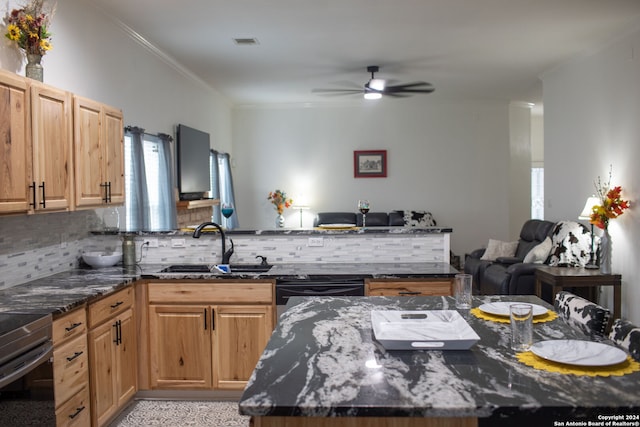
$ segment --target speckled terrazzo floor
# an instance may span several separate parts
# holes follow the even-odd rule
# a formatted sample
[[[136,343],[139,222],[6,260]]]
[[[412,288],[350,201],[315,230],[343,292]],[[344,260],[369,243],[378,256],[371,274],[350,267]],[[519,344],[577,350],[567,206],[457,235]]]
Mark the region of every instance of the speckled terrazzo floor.
[[[123,412],[109,427],[149,427],[153,426],[176,427],[248,427],[250,418],[238,414],[238,402],[192,401],[148,400],[138,400]]]

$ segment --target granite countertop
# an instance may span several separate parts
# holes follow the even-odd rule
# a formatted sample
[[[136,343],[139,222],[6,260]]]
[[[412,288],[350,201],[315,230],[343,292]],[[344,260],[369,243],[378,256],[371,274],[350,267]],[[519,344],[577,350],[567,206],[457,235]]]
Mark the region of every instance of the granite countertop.
[[[51,313],[55,315],[69,311],[92,300],[111,293],[129,285],[139,277],[139,271],[130,271],[118,266],[114,267],[97,269],[83,268],[74,269],[5,289],[0,291],[0,312],[24,312]]]
[[[451,277],[459,272],[449,265],[442,263],[398,263],[376,264],[346,264],[276,264],[269,272],[260,274],[250,273],[227,274],[217,273],[160,273],[161,270],[169,265],[139,265],[132,269],[126,269],[120,266],[99,269],[79,268],[56,274],[6,289],[0,291],[0,312],[36,312],[60,314],[124,287],[139,279],[183,280],[274,279],[295,279],[302,280],[315,276],[328,276],[356,275],[364,277],[386,278],[401,277]]]
[[[218,272],[214,269],[213,273],[164,273],[160,271],[167,265],[150,265],[142,266],[142,278],[172,279],[204,279],[249,278],[302,280],[318,276],[359,276],[365,278],[407,278],[430,277],[452,277],[460,272],[449,264],[443,263],[426,262],[422,263],[298,263],[276,264],[266,273],[242,273],[226,274]]]
[[[614,413],[640,414],[640,372],[617,377],[591,377],[558,374],[537,370],[520,363],[509,348],[509,325],[481,320],[466,311],[459,311],[481,339],[470,350],[450,351],[431,350],[385,351],[373,338],[370,317],[371,310],[427,310],[454,309],[454,299],[450,297],[348,297],[305,298],[296,297],[291,299],[261,357],[240,401],[240,412],[245,415],[259,416],[444,417],[479,417],[480,425],[495,426],[514,425],[514,416],[526,417],[527,425],[550,425],[548,420],[589,419]],[[558,320],[534,324],[534,340],[567,338],[586,339],[579,331]],[[528,301],[552,308],[535,296],[509,296],[509,300]],[[473,306],[503,298],[498,296],[474,297]]]
[[[453,233],[452,227],[441,226],[427,227],[403,227],[401,226],[389,227],[378,226],[361,228],[356,226],[344,228],[322,228],[318,227],[312,228],[254,229],[238,229],[224,230],[226,236],[242,235],[267,235],[271,236],[284,235],[311,235],[360,234],[430,234]],[[192,235],[195,227],[161,232],[123,232],[115,233],[96,230],[91,233],[98,235],[108,234],[133,235]],[[217,233],[216,229],[205,229],[203,233]]]

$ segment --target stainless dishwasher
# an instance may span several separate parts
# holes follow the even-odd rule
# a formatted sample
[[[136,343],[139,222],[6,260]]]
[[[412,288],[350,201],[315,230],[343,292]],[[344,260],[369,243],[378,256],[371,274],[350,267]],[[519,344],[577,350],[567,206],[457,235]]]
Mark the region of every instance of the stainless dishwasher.
[[[364,296],[364,279],[360,276],[309,276],[308,278],[300,279],[285,279],[276,281],[276,305],[278,319],[284,310],[287,303],[290,297],[299,296]]]

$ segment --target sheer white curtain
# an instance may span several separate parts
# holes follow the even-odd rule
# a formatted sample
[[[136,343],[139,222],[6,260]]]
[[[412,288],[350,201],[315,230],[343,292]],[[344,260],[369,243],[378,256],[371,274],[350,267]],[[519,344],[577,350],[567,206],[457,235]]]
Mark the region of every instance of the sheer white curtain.
[[[125,132],[125,179],[126,185],[125,214],[125,231],[167,231],[177,229],[177,216],[176,203],[173,186],[171,136],[164,134],[153,135],[145,133],[143,129],[136,127],[126,127]]]
[[[229,219],[222,217],[220,210],[220,206],[215,207],[213,217],[213,221],[228,229],[239,228],[239,223],[237,213],[238,208],[235,202],[234,188],[230,163],[230,157],[228,153],[220,153],[212,149],[210,154],[211,178],[211,185],[212,197],[220,199],[220,205],[224,203],[231,203],[234,207],[234,213]]]

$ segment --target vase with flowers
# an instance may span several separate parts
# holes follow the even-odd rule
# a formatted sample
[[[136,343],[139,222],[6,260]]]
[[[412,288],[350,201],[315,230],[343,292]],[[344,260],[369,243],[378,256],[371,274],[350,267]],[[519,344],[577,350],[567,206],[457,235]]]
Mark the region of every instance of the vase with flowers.
[[[278,215],[276,219],[276,228],[284,228],[284,220],[283,213],[285,208],[288,208],[292,205],[293,201],[291,198],[287,198],[286,192],[276,189],[275,191],[269,192],[268,199],[275,207],[277,211]]]
[[[603,233],[600,240],[600,270],[602,274],[611,274],[611,238],[608,231],[609,220],[616,218],[624,213],[624,211],[630,207],[629,201],[623,200],[621,196],[622,187],[618,186],[611,188],[611,171],[610,169],[608,182],[604,185],[599,176],[596,183],[594,183],[597,195],[601,203],[592,207],[592,213],[590,219],[590,223],[603,230]]]
[[[44,0],[32,0],[21,8],[12,10],[5,19],[6,27],[6,32],[5,36],[10,40],[16,43],[18,47],[24,51],[27,59],[27,64],[25,68],[25,75],[35,80],[43,81],[43,68],[41,62],[42,57],[53,47],[51,43],[51,34],[48,30],[49,25],[54,9],[53,7],[46,10],[44,4]]]

